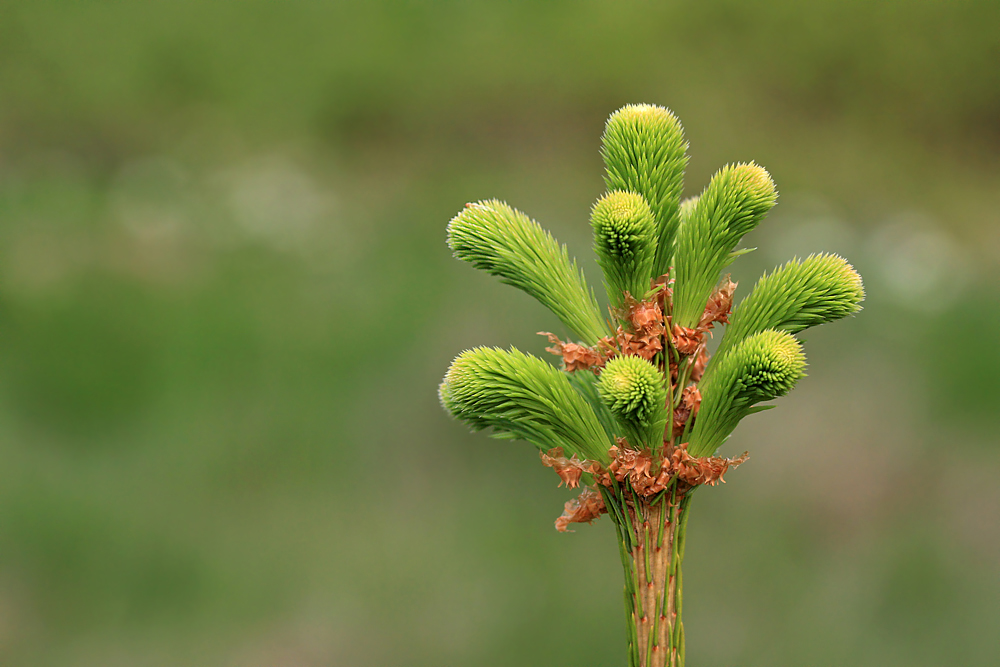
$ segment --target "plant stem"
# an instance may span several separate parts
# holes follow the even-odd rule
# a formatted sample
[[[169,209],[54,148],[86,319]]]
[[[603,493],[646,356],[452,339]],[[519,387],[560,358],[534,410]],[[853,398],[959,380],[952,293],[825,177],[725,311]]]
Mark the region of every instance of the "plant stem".
[[[675,487],[653,498],[645,498],[634,492],[626,481],[615,488],[604,493],[605,502],[614,504],[610,516],[615,521],[620,542],[620,553],[625,574],[626,625],[628,636],[629,667],[684,667],[684,638],[681,617],[682,588],[681,577],[685,528],[689,499],[688,495],[676,496]]]

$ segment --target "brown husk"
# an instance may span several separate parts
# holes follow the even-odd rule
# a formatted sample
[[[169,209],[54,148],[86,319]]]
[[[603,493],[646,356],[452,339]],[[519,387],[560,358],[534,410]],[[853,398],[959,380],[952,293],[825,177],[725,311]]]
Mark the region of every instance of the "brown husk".
[[[731,281],[730,276],[726,275],[709,298],[704,311],[697,326],[699,331],[707,331],[713,328],[716,322],[728,324],[728,318],[731,312],[733,300],[733,295],[738,283]]]
[[[563,358],[564,370],[570,372],[578,370],[589,370],[602,367],[610,356],[602,353],[599,349],[589,347],[573,343],[564,342],[552,333],[546,332],[538,332],[538,334],[546,336],[553,345],[545,350]]]
[[[572,523],[590,523],[601,515],[608,512],[600,493],[591,487],[584,487],[578,497],[565,502],[563,514],[555,522],[556,529],[561,532],[573,532],[568,530],[568,525]]]
[[[675,446],[667,446],[662,456],[655,456],[648,450],[631,449],[623,438],[618,438],[618,445],[609,449],[612,460],[606,468],[595,462],[583,462],[587,472],[593,475],[596,482],[608,488],[614,488],[613,479],[619,483],[628,482],[632,489],[641,496],[648,497],[665,490],[675,477],[678,481],[677,492],[681,496],[694,486],[707,484],[713,486],[724,481],[724,474],[731,468],[737,467],[748,459],[748,452],[735,459],[719,457],[694,457],[687,453],[686,444]]]
[[[575,453],[569,458],[564,457],[564,450],[560,447],[556,447],[546,452],[539,452],[543,465],[553,468],[561,479],[560,486],[565,483],[568,488],[577,488],[582,475],[586,470],[583,462],[579,460]]]

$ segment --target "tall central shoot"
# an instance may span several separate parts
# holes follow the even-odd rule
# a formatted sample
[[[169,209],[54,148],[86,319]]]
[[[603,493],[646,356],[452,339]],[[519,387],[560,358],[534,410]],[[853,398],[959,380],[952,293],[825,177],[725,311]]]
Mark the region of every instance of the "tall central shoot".
[[[513,349],[477,348],[460,354],[451,365],[438,391],[443,407],[475,430],[492,428],[494,437],[526,440],[539,448],[541,459],[568,487],[582,490],[555,522],[558,530],[608,514],[615,525],[624,572],[629,666],[634,667],[682,667],[685,657],[682,615],[682,569],[687,519],[692,495],[699,486],[718,484],[725,472],[748,458],[722,458],[715,454],[744,416],[772,407],[764,403],[788,393],[803,376],[806,363],[797,332],[858,312],[864,295],[861,278],[843,258],[825,253],[791,261],[763,278],[733,311],[734,283],[721,273],[742,252],[736,247],[776,203],[776,188],[768,172],[754,163],[729,165],[717,172],[699,196],[681,202],[687,146],[679,120],[667,109],[650,105],[629,105],[609,117],[602,140],[607,192],[594,204],[590,220],[609,305],[605,318],[583,275],[562,245],[527,216],[495,199],[467,205],[448,225],[448,243],[456,256],[529,293],[553,311],[577,342],[546,333],[563,368]],[[710,359],[705,343],[716,325],[728,325],[715,355]]]

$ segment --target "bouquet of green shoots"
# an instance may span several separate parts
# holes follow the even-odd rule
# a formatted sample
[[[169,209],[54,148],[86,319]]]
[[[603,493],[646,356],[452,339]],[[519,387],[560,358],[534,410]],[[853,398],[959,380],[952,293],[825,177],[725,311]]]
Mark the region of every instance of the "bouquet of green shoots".
[[[562,368],[515,349],[475,348],[456,357],[439,388],[440,402],[449,413],[475,430],[491,429],[495,438],[526,440],[540,449],[540,458],[569,487],[582,489],[556,521],[557,530],[607,514],[615,525],[624,572],[629,666],[634,667],[681,667],[685,661],[681,573],[689,504],[696,488],[721,482],[725,472],[747,458],[722,458],[716,453],[744,417],[773,406],[766,403],[789,392],[804,375],[806,359],[796,333],[858,312],[864,295],[861,277],[845,259],[829,253],[794,259],[762,277],[734,310],[733,297],[737,285],[721,272],[746,250],[737,250],[743,236],[755,228],[776,203],[777,191],[768,171],[753,163],[728,165],[715,174],[700,195],[681,201],[687,146],[680,121],[665,107],[630,104],[610,116],[601,141],[607,191],[593,206],[591,218],[595,249],[610,306],[606,318],[580,270],[562,245],[526,215],[496,199],[469,204],[448,224],[447,240],[455,256],[534,296],[557,316],[576,342],[546,332]],[[714,328],[726,326],[714,355],[705,347]]]

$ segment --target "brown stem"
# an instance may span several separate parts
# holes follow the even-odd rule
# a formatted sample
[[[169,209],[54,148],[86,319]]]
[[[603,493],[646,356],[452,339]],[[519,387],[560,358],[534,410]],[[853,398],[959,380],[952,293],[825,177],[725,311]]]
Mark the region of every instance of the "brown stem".
[[[626,521],[618,528],[624,547],[621,552],[627,581],[626,588],[626,611],[628,615],[630,667],[683,667],[684,660],[680,600],[680,566],[682,557],[683,525],[687,507],[686,499],[674,495],[672,488],[650,499],[635,494],[626,482],[617,492],[605,496],[617,505]]]

